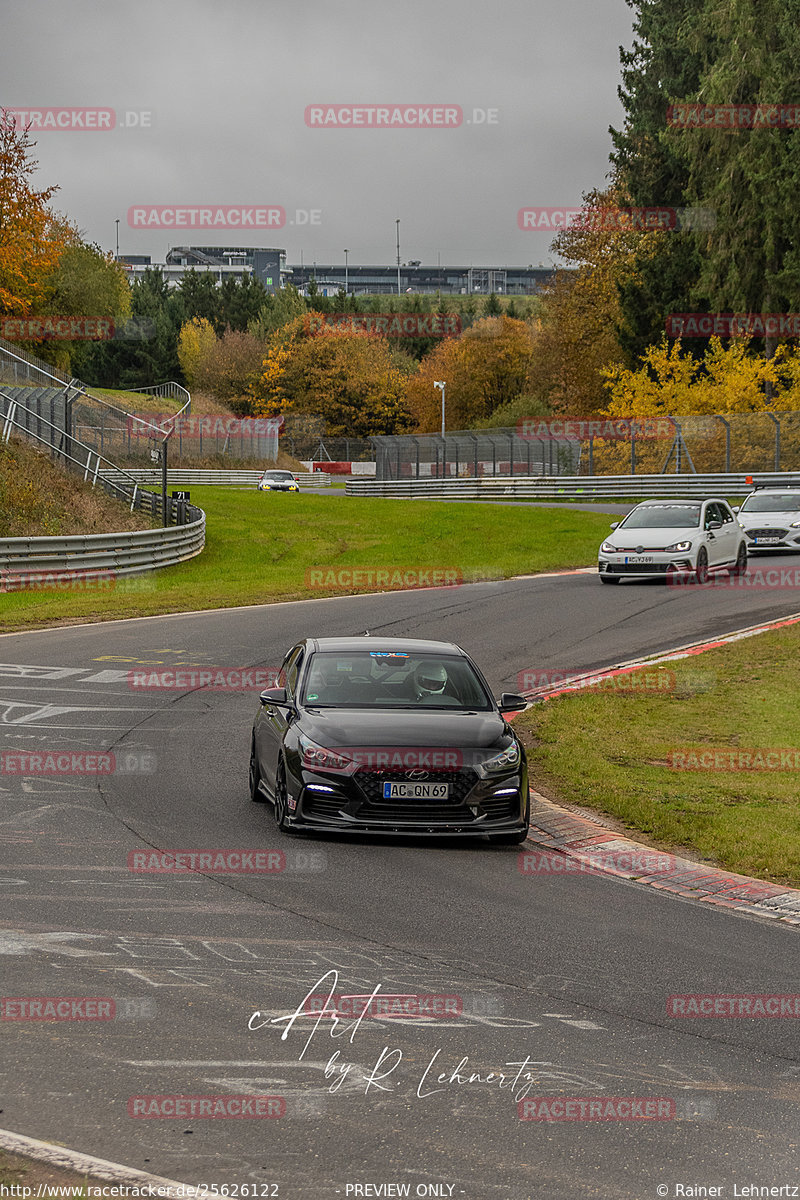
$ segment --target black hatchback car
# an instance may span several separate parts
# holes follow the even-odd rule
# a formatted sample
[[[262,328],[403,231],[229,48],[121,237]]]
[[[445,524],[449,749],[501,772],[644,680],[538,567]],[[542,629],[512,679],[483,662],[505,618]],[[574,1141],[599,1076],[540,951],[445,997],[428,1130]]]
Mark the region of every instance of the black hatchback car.
[[[461,647],[442,642],[364,637],[306,639],[289,650],[274,687],[264,691],[253,727],[250,762],[250,794],[253,801],[271,800],[278,828],[285,832],[306,830],[439,835],[488,835],[495,843],[514,844],[525,841],[529,820],[528,779],[525,751],[503,714],[525,708],[523,697],[505,692],[496,702],[482,674]]]

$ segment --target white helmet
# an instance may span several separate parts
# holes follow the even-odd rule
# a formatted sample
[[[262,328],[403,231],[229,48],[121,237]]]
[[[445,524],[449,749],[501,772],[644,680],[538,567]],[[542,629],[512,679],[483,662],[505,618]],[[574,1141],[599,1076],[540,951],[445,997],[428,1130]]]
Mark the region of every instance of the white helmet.
[[[422,695],[435,695],[443,693],[448,679],[446,669],[440,664],[427,664],[423,662],[417,668],[415,674],[415,680],[417,687]]]

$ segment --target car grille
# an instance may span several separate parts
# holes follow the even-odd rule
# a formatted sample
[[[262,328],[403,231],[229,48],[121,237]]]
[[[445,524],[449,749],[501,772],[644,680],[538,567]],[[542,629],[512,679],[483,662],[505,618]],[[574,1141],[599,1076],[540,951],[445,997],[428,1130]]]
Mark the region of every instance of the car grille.
[[[670,564],[663,563],[639,564],[621,564],[609,563],[606,568],[605,574],[614,574],[618,575],[633,574],[666,574],[670,568]]]
[[[308,792],[303,807],[304,814],[310,818],[335,821],[341,823],[340,811],[346,809],[348,802],[346,798],[323,795],[318,793]]]
[[[475,798],[470,808],[467,800],[478,782],[478,776],[471,768],[458,771],[430,771],[425,782],[450,784],[450,794],[447,800],[385,799],[382,794],[384,780],[422,782],[412,778],[413,771],[361,769],[351,778],[358,788],[348,788],[349,794],[327,795],[307,791],[303,807],[304,815],[311,819],[342,823],[340,812],[344,811],[357,823],[367,823],[371,820],[404,824],[473,824],[484,815],[491,821],[514,819],[519,809],[519,794]]]
[[[778,537],[783,538],[787,536],[788,531],[784,529],[774,528],[765,528],[761,529],[750,529],[746,531],[749,538],[764,537]]]

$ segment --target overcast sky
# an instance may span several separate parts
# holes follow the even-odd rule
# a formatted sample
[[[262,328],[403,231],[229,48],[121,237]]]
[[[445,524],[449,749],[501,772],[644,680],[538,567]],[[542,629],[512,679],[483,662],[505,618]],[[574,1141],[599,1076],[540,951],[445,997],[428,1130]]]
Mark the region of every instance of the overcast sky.
[[[60,185],[54,204],[78,225],[86,238],[113,252],[117,217],[121,252],[163,257],[172,244],[284,246],[290,262],[342,263],[346,246],[350,264],[394,264],[396,219],[400,217],[401,259],[454,265],[505,266],[550,263],[550,234],[518,230],[516,213],[524,206],[576,206],[583,192],[606,181],[610,145],[608,125],[621,125],[619,46],[632,44],[631,12],[624,0],[260,0],[28,0],[8,10],[0,53],[1,105],[13,109],[113,108],[118,126],[112,130],[38,133],[36,185]],[[269,230],[130,228],[131,206],[277,206],[286,210],[284,227]],[[436,128],[308,127],[306,108],[332,105],[461,107],[462,123]]]

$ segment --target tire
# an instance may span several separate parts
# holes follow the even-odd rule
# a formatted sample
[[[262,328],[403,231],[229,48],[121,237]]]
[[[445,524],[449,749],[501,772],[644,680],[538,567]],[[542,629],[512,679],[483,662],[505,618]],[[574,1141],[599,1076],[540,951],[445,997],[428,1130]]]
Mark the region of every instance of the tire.
[[[255,752],[254,734],[251,740],[251,745],[249,769],[249,788],[251,801],[255,803],[264,803],[264,798],[259,789],[260,776],[260,772]]]
[[[702,585],[707,583],[709,578],[708,565],[708,558],[707,553],[702,546],[698,552],[696,565],[694,573],[695,579],[697,583]]]
[[[742,576],[746,573],[748,556],[746,544],[742,542],[739,548],[735,565],[729,569],[729,573],[730,577],[735,577]]]
[[[273,806],[276,825],[281,833],[288,833],[287,820],[288,813],[285,768],[282,759],[278,765],[276,773],[274,800]]]
[[[605,585],[614,585],[619,584],[620,580],[620,576],[609,576],[601,574],[600,579],[601,583]]]

